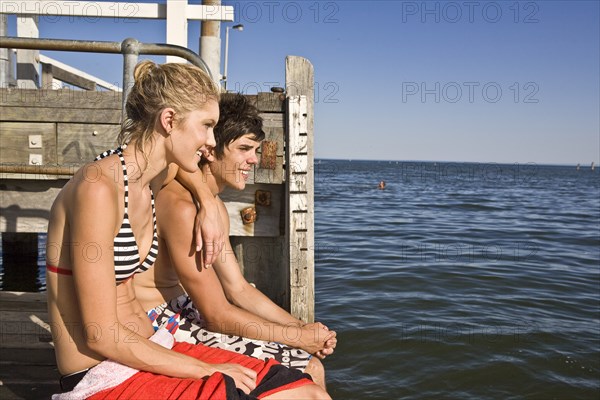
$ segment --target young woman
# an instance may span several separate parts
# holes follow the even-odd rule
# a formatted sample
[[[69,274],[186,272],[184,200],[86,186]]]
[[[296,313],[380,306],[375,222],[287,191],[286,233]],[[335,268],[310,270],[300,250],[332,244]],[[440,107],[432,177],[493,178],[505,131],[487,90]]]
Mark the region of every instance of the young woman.
[[[47,243],[47,281],[48,305],[56,356],[65,398],[100,398],[109,397],[132,398],[175,398],[181,396],[211,398],[244,398],[248,393],[255,398],[319,398],[321,390],[304,376],[291,374],[286,368],[221,350],[186,344],[173,345],[173,337],[161,329],[155,335],[150,321],[135,296],[132,279],[135,274],[151,267],[157,256],[158,240],[153,198],[159,189],[159,178],[167,174],[169,164],[174,163],[187,172],[194,172],[203,153],[215,145],[213,131],[219,117],[218,90],[207,75],[195,67],[183,64],[167,64],[160,66],[146,60],[135,68],[135,84],[128,97],[126,106],[127,116],[119,136],[120,148],[100,155],[98,160],[82,167],[59,193],[51,210]]]

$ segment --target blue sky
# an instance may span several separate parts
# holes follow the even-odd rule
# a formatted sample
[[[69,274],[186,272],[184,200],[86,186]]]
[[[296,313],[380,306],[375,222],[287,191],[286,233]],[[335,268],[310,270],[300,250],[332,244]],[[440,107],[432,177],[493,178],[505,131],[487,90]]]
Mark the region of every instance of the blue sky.
[[[315,155],[319,158],[458,161],[589,165],[600,161],[600,9],[597,1],[222,1],[235,7],[236,23],[245,24],[244,32],[230,31],[228,88],[256,93],[258,86],[266,90],[274,83],[283,84],[285,55],[299,55],[310,59],[315,68]],[[164,42],[165,25],[163,21],[86,20],[51,17],[40,20],[40,37],[77,39],[118,40],[132,36],[144,42]],[[110,81],[119,83],[121,79],[121,56],[46,52],[49,56]],[[189,24],[189,48],[198,52],[199,22]],[[9,24],[9,34],[15,34],[14,17]]]

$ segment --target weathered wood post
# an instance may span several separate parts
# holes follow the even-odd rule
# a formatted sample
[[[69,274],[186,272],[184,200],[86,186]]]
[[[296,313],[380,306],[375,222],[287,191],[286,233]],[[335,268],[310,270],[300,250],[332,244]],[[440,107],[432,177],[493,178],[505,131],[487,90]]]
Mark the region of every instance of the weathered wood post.
[[[305,58],[294,56],[287,56],[286,63],[287,119],[286,160],[286,207],[288,219],[286,234],[289,254],[290,282],[290,310],[292,315],[306,322],[314,322],[314,155],[313,151],[314,145],[313,117],[314,103],[314,74],[312,64]]]

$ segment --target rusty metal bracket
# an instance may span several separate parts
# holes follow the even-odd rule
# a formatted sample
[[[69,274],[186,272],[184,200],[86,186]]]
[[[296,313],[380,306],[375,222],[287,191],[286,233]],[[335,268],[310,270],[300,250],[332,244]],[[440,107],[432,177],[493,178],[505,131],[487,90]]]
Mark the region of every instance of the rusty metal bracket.
[[[273,141],[266,141],[266,140],[262,142],[261,149],[262,152],[261,157],[260,168],[273,170],[276,169],[277,149],[277,142]]]
[[[261,206],[270,206],[271,204],[271,193],[270,191],[260,190],[256,190],[255,195],[255,204]]]
[[[242,221],[244,225],[250,224],[255,222],[257,217],[256,209],[253,207],[247,207],[241,210],[241,215]]]

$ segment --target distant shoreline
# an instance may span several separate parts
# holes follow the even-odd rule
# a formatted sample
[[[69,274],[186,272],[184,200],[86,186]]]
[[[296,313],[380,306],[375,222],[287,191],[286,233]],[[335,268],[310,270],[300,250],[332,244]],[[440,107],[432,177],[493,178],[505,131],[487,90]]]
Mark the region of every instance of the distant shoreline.
[[[458,164],[490,165],[500,165],[513,166],[518,165],[522,166],[531,165],[553,167],[551,166],[560,167],[577,167],[579,165],[581,170],[591,169],[591,161],[587,163],[548,163],[526,162],[517,162],[479,161],[465,161],[431,160],[387,160],[365,159],[343,158],[315,158],[315,161],[329,161],[374,162],[422,163]],[[594,161],[597,170],[600,162]]]

